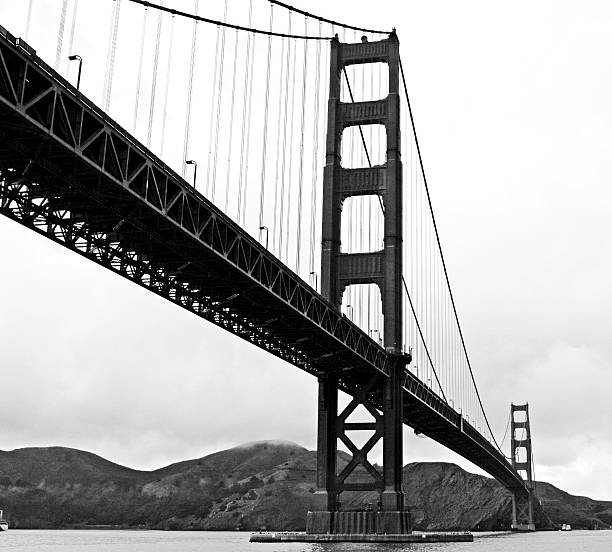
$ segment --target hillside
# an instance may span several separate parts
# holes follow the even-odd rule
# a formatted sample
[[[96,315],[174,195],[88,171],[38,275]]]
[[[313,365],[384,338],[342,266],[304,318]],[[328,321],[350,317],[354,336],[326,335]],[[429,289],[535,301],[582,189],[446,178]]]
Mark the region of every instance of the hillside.
[[[290,442],[264,441],[244,445],[196,459],[179,462],[151,472],[134,470],[113,463],[91,453],[62,447],[29,448],[0,453],[0,504],[9,514],[13,527],[72,527],[98,525],[171,529],[245,529],[303,530],[315,485],[316,453]],[[510,528],[510,499],[504,488],[492,479],[469,473],[451,463],[411,463],[404,468],[404,488],[416,530],[500,530]],[[538,483],[543,509],[554,523],[566,523],[585,528],[609,526],[612,522],[612,502],[598,501],[570,495],[546,483]],[[376,493],[363,494],[342,495],[342,508],[350,508],[364,501],[376,502]],[[537,522],[542,527],[547,525],[546,516],[537,508]],[[347,455],[339,452],[338,461],[341,468],[348,460]]]

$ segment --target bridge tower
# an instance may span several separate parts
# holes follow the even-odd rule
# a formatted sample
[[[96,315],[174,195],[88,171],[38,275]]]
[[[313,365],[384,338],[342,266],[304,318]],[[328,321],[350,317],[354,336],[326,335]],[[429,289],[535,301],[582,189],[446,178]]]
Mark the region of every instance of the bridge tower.
[[[527,492],[520,493],[515,491],[512,496],[512,530],[521,531],[535,531],[533,512],[534,490],[532,466],[532,448],[528,404],[520,405],[511,404],[511,457],[512,465],[526,480]]]
[[[404,371],[411,358],[403,353],[402,282],[402,171],[400,144],[399,42],[393,32],[387,39],[380,41],[343,44],[336,37],[331,43],[328,122],[323,190],[321,294],[340,310],[345,287],[354,284],[376,284],[380,289],[384,322],[384,346],[391,361],[389,377],[378,376],[364,381],[362,386],[352,389],[342,388],[354,397],[345,410],[338,415],[338,389],[341,384],[341,372],[321,374],[319,378],[317,484],[312,511],[308,513],[307,533],[359,533],[402,534],[411,533],[410,516],[404,505],[402,486],[402,415],[403,403],[402,392]],[[344,200],[356,195],[379,195],[384,209],[384,245],[382,250],[363,253],[341,253],[341,213]],[[384,124],[387,137],[386,163],[378,166],[348,169],[341,165],[341,143],[343,130],[349,126]],[[388,63],[389,91],[387,98],[372,101],[345,103],[340,101],[341,80],[345,66],[377,62]],[[375,507],[354,511],[341,510],[340,495],[346,491],[375,491],[379,492],[379,502]],[[381,438],[383,442],[383,466],[381,474],[368,460],[367,455]],[[338,438],[351,450],[352,458],[348,465],[338,474],[337,445]],[[349,440],[351,430],[374,430],[372,438],[360,449]],[[346,420],[359,405],[364,406],[374,419],[372,423],[351,423]],[[369,474],[371,481],[348,482],[349,475],[358,467]]]

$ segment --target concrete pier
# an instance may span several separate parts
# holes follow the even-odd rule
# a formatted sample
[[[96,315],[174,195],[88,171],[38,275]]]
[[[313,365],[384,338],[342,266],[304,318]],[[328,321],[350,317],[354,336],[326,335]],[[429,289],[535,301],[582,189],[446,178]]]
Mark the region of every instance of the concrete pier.
[[[436,533],[414,532],[407,534],[343,534],[339,533],[329,534],[316,534],[301,532],[260,532],[251,534],[250,542],[267,543],[294,542],[320,543],[323,542],[360,542],[364,543],[369,542],[409,543],[460,542],[473,542],[473,535],[468,532],[442,532]]]

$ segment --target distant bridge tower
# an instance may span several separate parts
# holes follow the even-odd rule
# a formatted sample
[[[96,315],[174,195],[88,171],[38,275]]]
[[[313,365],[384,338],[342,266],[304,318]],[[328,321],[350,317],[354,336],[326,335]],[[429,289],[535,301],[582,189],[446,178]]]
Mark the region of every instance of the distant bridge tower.
[[[342,370],[354,370],[355,367],[338,367],[337,373],[327,373],[319,375],[317,483],[313,511],[308,513],[307,533],[385,533],[402,534],[411,532],[410,517],[404,506],[402,487],[402,428],[403,398],[402,393],[404,370],[411,357],[402,353],[403,324],[402,313],[402,170],[400,144],[399,41],[393,32],[387,40],[342,45],[336,37],[331,44],[327,142],[323,189],[321,294],[339,309],[346,286],[357,284],[376,284],[381,292],[384,321],[384,346],[389,356],[389,375],[363,376],[361,385],[349,388],[341,381]],[[382,250],[364,253],[341,253],[341,213],[344,200],[356,195],[379,195],[384,207],[384,245]],[[387,138],[386,162],[379,166],[348,169],[341,166],[341,143],[343,130],[349,126],[380,124],[385,126]],[[346,66],[377,62],[388,63],[389,95],[383,99],[351,103],[340,102],[341,77]],[[343,491],[374,491],[381,493],[378,505],[358,511],[342,511],[339,498]],[[383,468],[381,474],[367,459],[368,454],[379,439],[383,439]],[[341,440],[353,454],[350,463],[339,473],[337,463],[337,439]],[[350,440],[350,431],[371,430],[375,433],[361,449]],[[346,420],[362,404],[372,416],[372,422],[351,423]],[[354,398],[339,416],[337,407],[339,386]],[[370,478],[350,477],[356,469]]]
[[[518,531],[535,531],[533,512],[534,490],[532,467],[532,448],[528,404],[520,405],[511,404],[511,456],[512,466],[524,477],[528,493],[513,493],[512,510],[512,529]]]

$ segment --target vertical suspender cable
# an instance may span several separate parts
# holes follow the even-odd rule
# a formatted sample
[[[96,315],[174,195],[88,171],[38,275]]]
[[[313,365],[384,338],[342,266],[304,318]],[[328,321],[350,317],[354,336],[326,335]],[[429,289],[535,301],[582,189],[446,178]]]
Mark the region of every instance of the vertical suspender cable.
[[[302,91],[300,133],[300,153],[298,177],[298,198],[297,217],[298,215],[297,226],[296,253],[296,272],[299,276],[300,270],[301,234],[302,214],[303,191],[304,139],[305,110],[306,104],[307,61],[308,47],[308,41],[304,41],[304,47],[302,85]],[[305,15],[305,35],[308,35],[308,19]]]
[[[279,105],[277,122],[276,141],[275,172],[274,200],[273,233],[273,240],[275,253],[280,258],[281,247],[280,224],[281,220],[278,211],[282,202],[281,193],[279,193],[279,163],[281,156],[280,143],[282,114],[283,110],[280,106],[284,104],[283,98],[286,98],[283,88],[283,78],[284,76],[282,67],[285,56],[285,44],[287,39],[283,37],[279,61],[280,70],[279,73]],[[280,177],[281,182],[283,177],[281,173]]]
[[[141,83],[143,63],[144,53],[144,49],[148,9],[146,6],[143,13],[143,17],[141,33],[141,39],[138,70],[137,75],[137,80],[135,100],[132,130],[135,133],[137,123]]]
[[[156,40],[153,64],[153,68],[150,99],[149,110],[149,118],[147,136],[147,147],[150,148],[155,106],[157,76],[159,57],[159,53],[161,37],[162,12],[158,11],[157,23]],[[163,0],[160,0],[160,5],[163,5]]]
[[[29,35],[31,20],[32,8],[33,4],[33,0],[29,0],[28,8],[27,12],[26,21],[25,33],[24,33],[26,41],[30,40],[29,39]]]
[[[213,83],[211,91],[210,107],[211,107],[209,123],[208,155],[207,164],[207,172],[205,193],[207,197],[210,197],[210,180],[212,173],[212,167],[211,160],[213,145],[213,135],[215,124],[214,118],[216,113],[215,106],[215,94],[217,90],[217,85],[219,62],[219,55],[218,57],[220,38],[220,26],[217,25],[214,60]]]
[[[315,273],[315,266],[314,262],[315,252],[315,227],[317,219],[317,184],[319,137],[319,129],[320,103],[319,96],[320,92],[321,56],[321,44],[318,40],[316,46],[315,69],[315,73],[314,114],[313,120],[314,126],[314,140],[311,173],[312,180],[311,197],[310,237],[309,266],[309,274]],[[319,22],[319,36],[321,36],[321,22]]]
[[[186,171],[186,163],[189,144],[192,95],[195,61],[197,38],[198,22],[194,20],[192,30],[191,52],[187,94],[187,101],[185,121],[184,147],[182,161],[182,176],[185,177]],[[194,12],[197,16],[199,5],[199,0],[194,0]]]
[[[64,34],[65,24],[66,20],[67,4],[68,0],[63,0],[60,18],[59,28],[57,40],[56,57],[54,68],[57,72],[59,70]]]
[[[271,55],[271,37],[268,37],[267,59],[266,70],[266,83],[264,107],[263,136],[262,134],[262,158],[261,177],[259,199],[259,214],[258,223],[260,231],[264,226],[265,189],[267,156],[267,141],[268,127],[269,105],[270,77]],[[270,18],[270,23],[272,23],[272,12]]]
[[[228,139],[228,151],[227,160],[226,179],[225,196],[224,211],[228,214],[228,207],[230,184],[231,161],[232,157],[233,132],[235,99],[236,85],[235,87],[236,79],[236,69],[238,53],[239,32],[236,30],[235,35],[234,56],[233,61],[232,78],[231,93],[230,116]]]
[[[240,135],[240,171],[238,177],[238,209],[237,218],[239,223],[244,225],[244,205],[246,205],[246,185],[248,181],[248,176],[245,172],[245,155],[248,145],[245,148],[245,141],[247,141],[247,135],[250,135],[251,129],[250,121],[251,117],[250,109],[248,107],[250,103],[253,80],[253,59],[252,44],[253,38],[250,32],[247,37],[247,47],[246,70],[244,76],[244,88],[242,96],[242,131]],[[253,0],[249,0],[249,28],[253,17]],[[270,32],[272,29],[272,4],[270,4]],[[249,124],[247,125],[247,111]],[[246,163],[248,166],[248,159],[246,159]]]
[[[244,222],[245,220],[249,194],[248,193],[248,188],[250,172],[249,170],[250,152],[250,143],[252,123],[252,111],[253,89],[253,83],[254,79],[253,77],[256,54],[256,49],[253,43],[250,64],[250,68],[249,91],[248,96],[247,119],[246,148],[245,149],[245,191],[242,218]]]
[[[75,30],[76,26],[77,15],[79,0],[74,0],[71,20],[71,24],[69,37],[68,48],[68,54],[70,55],[74,54],[73,50]],[[66,72],[67,74],[70,61],[66,55],[65,59],[66,67]]]
[[[291,120],[289,136],[289,165],[288,170],[287,199],[286,203],[287,209],[287,238],[285,241],[285,262],[289,264],[289,246],[292,240],[288,239],[291,233],[291,193],[293,181],[293,155],[294,131],[295,109],[295,81],[296,69],[297,47],[297,39],[288,39],[293,41],[293,56],[291,76]]]
[[[286,149],[287,122],[288,108],[289,84],[289,79],[291,52],[291,38],[287,39],[285,74],[285,88],[283,112],[283,125],[282,132],[283,136],[282,145],[282,158],[280,174],[281,182],[279,214],[279,244],[278,257],[281,258],[284,241],[283,231],[284,221],[285,185]],[[288,34],[291,34],[291,11],[288,14]]]
[[[231,92],[230,113],[227,160],[226,177],[225,202],[224,211],[228,213],[228,206],[230,186],[231,162],[232,157],[234,114],[236,87],[236,70],[238,53],[239,33],[237,29],[235,33],[234,55],[233,59],[232,78]]]
[[[111,8],[110,23],[109,27],[106,54],[106,65],[105,70],[102,97],[102,105],[105,106],[107,93],[109,72],[110,61],[112,44],[113,30],[116,17],[117,0],[112,0]]]
[[[167,117],[167,112],[169,89],[170,77],[172,66],[173,41],[174,37],[175,16],[172,15],[170,27],[170,32],[166,73],[166,79],[164,95],[164,100],[162,120],[161,135],[160,157],[163,156],[165,144],[166,125]]]
[[[213,153],[213,160],[211,186],[210,197],[211,201],[215,201],[216,181],[217,161],[219,138],[220,122],[222,110],[222,102],[224,83],[224,65],[225,51],[226,27],[223,27],[221,34],[221,48],[219,74],[219,88],[217,100],[216,113],[215,138],[215,143]],[[225,23],[227,20],[228,0],[225,0],[223,20]]]
[[[105,111],[109,111],[110,103],[116,51],[119,22],[120,18],[121,0],[116,0],[113,13],[113,17],[110,37],[107,62],[107,71],[105,79],[104,106]]]

